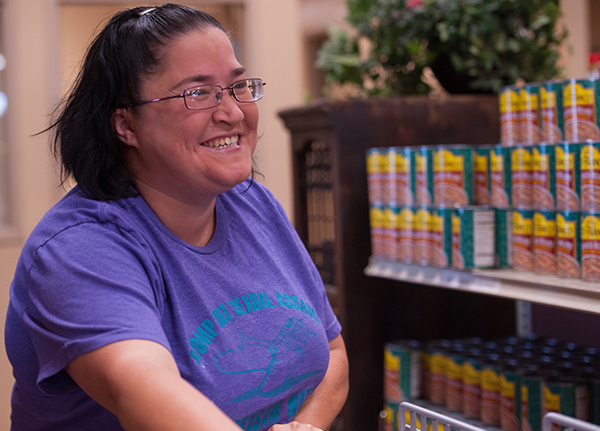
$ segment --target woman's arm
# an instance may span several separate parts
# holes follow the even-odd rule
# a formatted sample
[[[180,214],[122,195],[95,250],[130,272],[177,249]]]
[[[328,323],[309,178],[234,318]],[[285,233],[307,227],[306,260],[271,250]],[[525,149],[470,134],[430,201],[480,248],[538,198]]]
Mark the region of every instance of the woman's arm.
[[[192,431],[240,431],[239,427],[205,396],[181,378],[175,362],[169,351],[160,344],[145,340],[126,340],[110,344],[76,358],[67,366],[66,370],[79,386],[94,400],[117,416],[125,430],[164,431]]]
[[[329,343],[330,353],[330,361],[327,371],[323,380],[319,385],[309,396],[300,408],[294,420],[297,424],[281,425],[277,425],[271,428],[272,431],[296,430],[305,429],[300,427],[294,428],[300,424],[309,424],[318,429],[327,430],[343,406],[346,400],[349,388],[348,371],[348,360],[344,342],[342,336],[339,335]]]

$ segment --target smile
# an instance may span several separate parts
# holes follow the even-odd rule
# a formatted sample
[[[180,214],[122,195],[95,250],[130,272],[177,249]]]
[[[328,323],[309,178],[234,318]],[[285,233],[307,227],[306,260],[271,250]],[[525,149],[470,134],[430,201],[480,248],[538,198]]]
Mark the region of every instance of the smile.
[[[239,137],[238,135],[229,137],[213,140],[200,144],[207,147],[219,149],[228,147],[237,146]]]

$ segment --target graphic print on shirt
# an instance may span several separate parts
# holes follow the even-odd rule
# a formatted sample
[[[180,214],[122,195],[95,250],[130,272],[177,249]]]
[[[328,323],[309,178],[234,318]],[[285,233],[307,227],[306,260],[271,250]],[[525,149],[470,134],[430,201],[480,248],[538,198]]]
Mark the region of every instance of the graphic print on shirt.
[[[228,374],[238,374],[252,372],[261,372],[265,374],[259,386],[248,391],[233,399],[232,402],[245,401],[256,396],[273,396],[283,392],[313,375],[322,372],[318,370],[298,375],[293,375],[295,368],[307,351],[310,340],[314,338],[316,334],[310,332],[308,325],[301,319],[289,318],[273,341],[254,339],[241,333],[241,343],[237,348],[224,351],[215,356],[215,363],[218,369]]]

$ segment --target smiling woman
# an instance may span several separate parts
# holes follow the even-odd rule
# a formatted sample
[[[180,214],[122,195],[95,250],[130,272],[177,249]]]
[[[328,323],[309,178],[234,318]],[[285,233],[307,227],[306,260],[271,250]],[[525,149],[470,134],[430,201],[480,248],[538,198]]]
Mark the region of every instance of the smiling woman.
[[[48,429],[73,430],[238,430],[242,427],[260,430],[322,430],[329,426],[343,405],[348,390],[347,361],[340,325],[327,299],[319,274],[279,203],[264,186],[253,181],[252,157],[257,145],[258,107],[264,84],[260,78],[248,78],[221,23],[205,12],[178,5],[126,9],[112,17],[90,46],[72,91],[54,113],[53,150],[62,167],[63,179],[73,178],[77,185],[43,217],[26,242],[17,265],[6,320],[6,348],[16,379],[12,400],[12,430]]]

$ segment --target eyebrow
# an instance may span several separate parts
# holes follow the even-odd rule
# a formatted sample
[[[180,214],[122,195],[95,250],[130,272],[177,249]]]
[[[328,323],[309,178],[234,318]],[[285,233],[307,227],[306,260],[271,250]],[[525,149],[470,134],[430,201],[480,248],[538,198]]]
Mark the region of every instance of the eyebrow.
[[[196,75],[185,78],[181,81],[172,87],[174,90],[180,88],[184,85],[194,82],[199,82],[201,83],[209,81],[214,78],[212,75]],[[243,67],[239,67],[234,69],[229,73],[232,78],[236,78],[244,74],[247,70]]]

